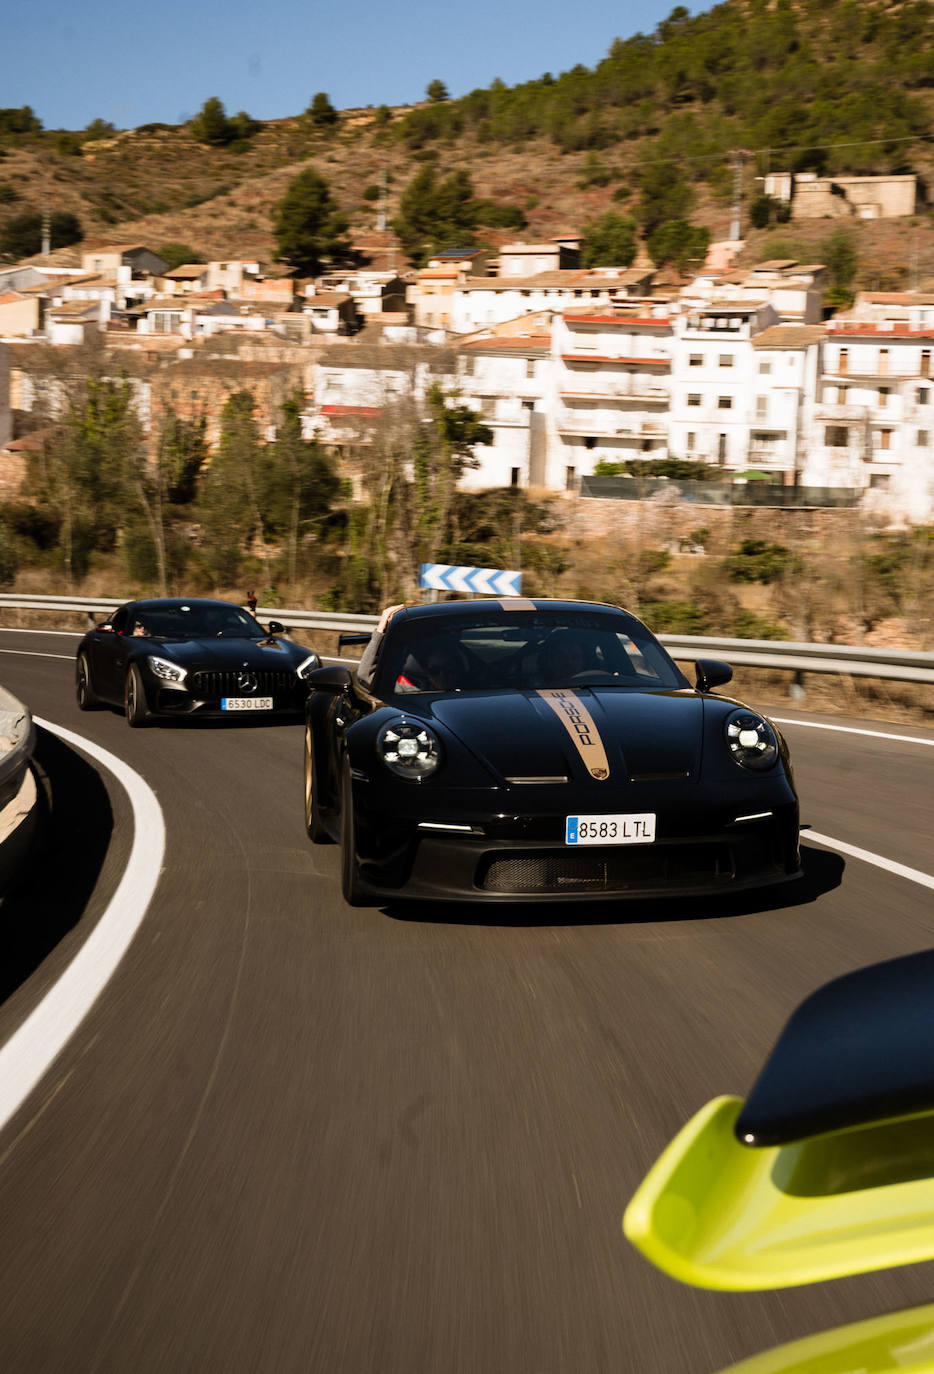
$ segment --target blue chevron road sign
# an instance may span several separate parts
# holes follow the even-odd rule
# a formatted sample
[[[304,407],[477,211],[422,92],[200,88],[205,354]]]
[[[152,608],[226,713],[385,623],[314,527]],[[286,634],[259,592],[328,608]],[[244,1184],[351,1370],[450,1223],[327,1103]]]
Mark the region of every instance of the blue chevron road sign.
[[[521,572],[513,570],[498,570],[474,567],[433,564],[421,564],[419,587],[440,590],[501,596],[519,596],[521,581]]]

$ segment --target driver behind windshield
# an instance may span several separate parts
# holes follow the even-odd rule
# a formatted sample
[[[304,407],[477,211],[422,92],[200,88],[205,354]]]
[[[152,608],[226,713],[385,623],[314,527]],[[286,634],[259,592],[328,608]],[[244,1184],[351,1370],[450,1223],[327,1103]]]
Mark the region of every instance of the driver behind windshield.
[[[591,646],[586,644],[580,634],[572,630],[557,630],[550,635],[542,647],[540,654],[540,672],[544,685],[548,687],[566,686],[592,664]]]

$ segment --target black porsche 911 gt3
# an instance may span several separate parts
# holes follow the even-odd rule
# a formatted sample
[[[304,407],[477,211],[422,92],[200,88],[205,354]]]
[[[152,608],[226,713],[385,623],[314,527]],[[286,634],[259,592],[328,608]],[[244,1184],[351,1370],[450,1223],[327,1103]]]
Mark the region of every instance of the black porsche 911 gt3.
[[[273,620],[266,631],[249,613],[233,603],[195,598],[162,598],[125,603],[85,635],[78,647],[76,661],[76,696],[80,709],[89,710],[100,704],[123,705],[129,726],[142,727],[154,717],[184,717],[301,714],[308,693],[308,675],[320,666],[320,658],[309,649],[282,637],[285,627]]]
[[[371,636],[342,636],[343,642],[367,642],[357,669],[335,665],[310,673],[305,732],[305,824],[312,842],[341,841],[343,897],[354,906],[398,897],[517,902],[723,892],[788,880],[800,874],[798,804],[785,740],[773,724],[738,701],[712,694],[733,675],[728,665],[711,659],[698,662],[693,687],[645,625],[622,609],[600,604],[515,598],[391,608]]]

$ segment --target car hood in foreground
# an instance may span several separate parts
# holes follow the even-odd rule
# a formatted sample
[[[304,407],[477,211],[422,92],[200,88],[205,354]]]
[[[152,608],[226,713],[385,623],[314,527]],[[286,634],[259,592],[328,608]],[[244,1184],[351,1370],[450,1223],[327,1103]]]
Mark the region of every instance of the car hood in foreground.
[[[520,780],[565,777],[601,781],[686,779],[698,776],[702,757],[705,698],[693,690],[635,691],[609,687],[582,687],[557,691],[511,691],[463,694],[432,698],[425,713],[453,734],[494,773],[505,779]],[[729,709],[735,703],[723,701]]]
[[[140,652],[144,655],[163,656],[189,669],[209,671],[240,667],[269,670],[293,668],[312,652],[301,646],[277,639],[253,640],[242,638],[210,638],[206,639],[171,640],[147,639],[141,643]]]

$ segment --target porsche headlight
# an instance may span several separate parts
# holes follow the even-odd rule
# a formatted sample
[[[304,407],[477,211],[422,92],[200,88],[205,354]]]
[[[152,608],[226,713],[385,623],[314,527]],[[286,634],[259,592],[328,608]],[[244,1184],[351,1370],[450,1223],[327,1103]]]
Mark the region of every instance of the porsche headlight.
[[[731,713],[725,723],[725,738],[734,760],[743,767],[755,771],[763,771],[773,766],[779,757],[778,743],[773,729],[763,718],[749,711],[740,709]]]
[[[321,662],[319,658],[316,654],[312,654],[307,657],[296,667],[295,671],[298,677],[305,680],[311,672],[317,669],[321,666]]]
[[[404,720],[399,720],[382,727],[377,739],[377,752],[382,761],[391,771],[399,776],[414,779],[424,779],[435,772],[441,762],[441,749],[440,742],[432,730],[423,724]]]
[[[148,665],[152,673],[165,683],[181,685],[187,675],[187,670],[175,663],[159,657],[150,655],[148,659]]]

